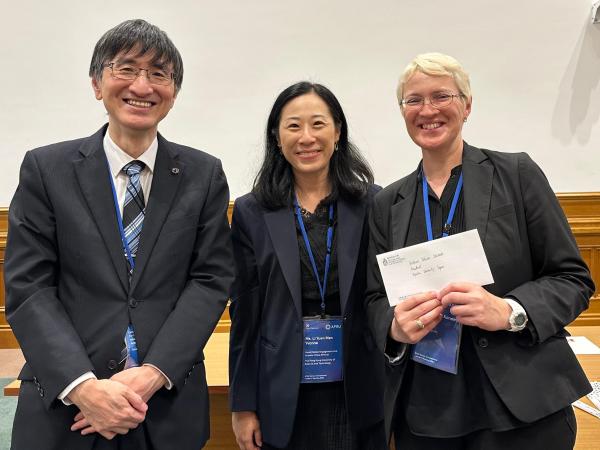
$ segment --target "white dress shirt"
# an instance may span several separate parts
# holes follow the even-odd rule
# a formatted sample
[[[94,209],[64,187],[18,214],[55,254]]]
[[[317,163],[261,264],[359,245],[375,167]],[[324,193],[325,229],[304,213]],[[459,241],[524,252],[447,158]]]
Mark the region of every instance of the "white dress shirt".
[[[148,203],[153,176],[154,168],[158,145],[157,137],[155,138],[147,150],[142,153],[138,158],[133,158],[117,146],[112,140],[107,132],[104,138],[104,148],[113,180],[121,213],[122,215],[128,178],[127,174],[122,170],[125,165],[135,160],[143,162],[146,166],[140,174],[140,181],[146,204]]]

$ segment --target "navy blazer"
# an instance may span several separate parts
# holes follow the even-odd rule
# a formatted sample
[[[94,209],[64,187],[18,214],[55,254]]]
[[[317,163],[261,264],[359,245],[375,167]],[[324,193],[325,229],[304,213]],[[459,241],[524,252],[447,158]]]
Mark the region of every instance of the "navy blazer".
[[[159,135],[152,185],[133,276],[130,283],[117,222],[103,142],[106,126],[90,137],[56,144],[28,152],[22,164],[19,185],[10,206],[5,268],[7,318],[25,355],[26,363],[19,377],[23,381],[14,423],[13,442],[14,449],[89,449],[100,435],[81,436],[69,430],[78,408],[66,406],[55,398],[67,385],[87,371],[93,371],[98,378],[109,378],[115,373],[123,345],[123,336],[129,322],[134,325],[140,361],[153,364],[166,374],[175,386],[171,390],[161,389],[149,400],[145,423],[118,440],[124,445],[134,439],[149,440],[153,447],[198,450],[209,436],[208,397],[202,351],[225,307],[233,274],[229,228],[227,220],[228,187],[220,162],[206,153],[169,142]]]
[[[565,337],[568,333],[563,329],[588,307],[594,287],[588,268],[582,259],[565,216],[546,178],[538,166],[524,153],[504,153],[476,148],[465,143],[462,162],[464,211],[467,230],[478,229],[495,282],[485,288],[496,296],[515,298],[525,309],[535,333],[500,331],[491,332],[476,328],[470,333],[480,362],[500,398],[514,416],[525,423],[533,422],[566,407],[592,389]],[[371,216],[367,302],[370,323],[380,349],[384,349],[394,312],[388,302],[375,255],[404,247],[417,190],[418,170],[383,189],[376,197]],[[388,429],[402,378],[404,362],[389,371],[386,396],[386,420]]]
[[[231,296],[230,387],[230,402],[232,411],[255,411],[259,417],[263,441],[282,448],[287,444],[292,432],[302,370],[303,335],[300,260],[294,213],[291,207],[269,211],[260,206],[253,194],[248,194],[235,201],[232,223],[232,237],[236,267],[236,275]],[[337,202],[337,255],[341,309],[344,320],[344,382],[350,425],[357,430],[382,420],[383,355],[376,350],[366,322],[364,299],[368,236],[368,206],[376,189],[374,186],[363,200],[353,202],[341,199]]]

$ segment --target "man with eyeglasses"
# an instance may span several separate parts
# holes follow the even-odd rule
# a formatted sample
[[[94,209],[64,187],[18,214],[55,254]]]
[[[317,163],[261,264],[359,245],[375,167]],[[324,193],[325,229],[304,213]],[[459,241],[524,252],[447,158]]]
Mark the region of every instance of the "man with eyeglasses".
[[[19,185],[9,209],[9,231],[5,256],[6,314],[27,361],[20,375],[22,382],[12,435],[13,450],[47,449],[200,449],[209,437],[208,396],[202,351],[225,306],[233,273],[227,212],[229,189],[219,160],[205,153],[167,141],[156,131],[159,123],[173,106],[182,83],[183,71],[181,56],[165,32],[142,20],[128,20],[105,33],[95,46],[89,72],[96,99],[102,100],[108,113],[108,124],[89,137],[28,151],[21,168]]]

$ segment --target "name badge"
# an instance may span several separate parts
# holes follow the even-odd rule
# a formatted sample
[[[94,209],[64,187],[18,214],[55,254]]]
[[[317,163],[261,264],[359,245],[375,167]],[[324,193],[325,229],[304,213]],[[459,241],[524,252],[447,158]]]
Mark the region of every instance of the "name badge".
[[[302,378],[302,383],[316,383],[340,381],[343,380],[343,335],[342,330],[343,318],[316,318],[314,319],[304,319],[303,367]]]

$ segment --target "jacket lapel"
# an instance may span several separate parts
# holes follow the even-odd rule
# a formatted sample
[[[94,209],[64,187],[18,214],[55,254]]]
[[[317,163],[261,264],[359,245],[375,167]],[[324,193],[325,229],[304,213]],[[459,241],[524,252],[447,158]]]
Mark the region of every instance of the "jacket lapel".
[[[175,148],[159,134],[158,139],[158,147],[150,194],[147,204],[143,227],[140,237],[139,249],[136,257],[135,268],[131,282],[132,291],[140,279],[157,240],[161,229],[167,217],[172,205],[184,171],[185,165],[178,161],[178,154]]]
[[[416,197],[417,187],[417,176],[420,169],[417,170],[406,177],[398,190],[397,196],[398,200],[391,208],[392,236],[393,241],[391,250],[400,249],[405,246],[407,237],[410,220]]]
[[[492,187],[493,167],[485,163],[489,158],[479,149],[464,143],[463,160],[464,187],[463,194],[464,198],[466,230],[478,229],[482,242],[484,241]],[[406,177],[398,190],[397,196],[398,200],[391,208],[392,234],[393,238],[392,249],[399,249],[405,246],[411,216],[417,192],[416,185],[420,168]]]
[[[103,137],[107,127],[105,125],[101,130],[83,141],[79,151],[83,157],[73,162],[76,177],[89,209],[110,256],[118,276],[125,291],[128,291],[127,268],[117,222],[114,201],[109,178],[110,174],[106,157],[103,147]]]
[[[344,316],[356,268],[363,228],[366,204],[366,200],[362,202],[350,202],[340,199],[337,203],[337,258],[341,311]]]
[[[467,230],[477,229],[480,235],[481,241],[485,241],[486,230],[491,197],[493,174],[494,170],[492,165],[484,163],[488,160],[486,155],[478,148],[470,146],[465,143],[463,152],[464,202],[465,225]]]
[[[301,281],[300,266],[300,259],[293,212],[291,208],[282,208],[277,210],[266,212],[264,216],[265,222],[279,262],[282,271],[290,292],[299,317],[302,317]]]

